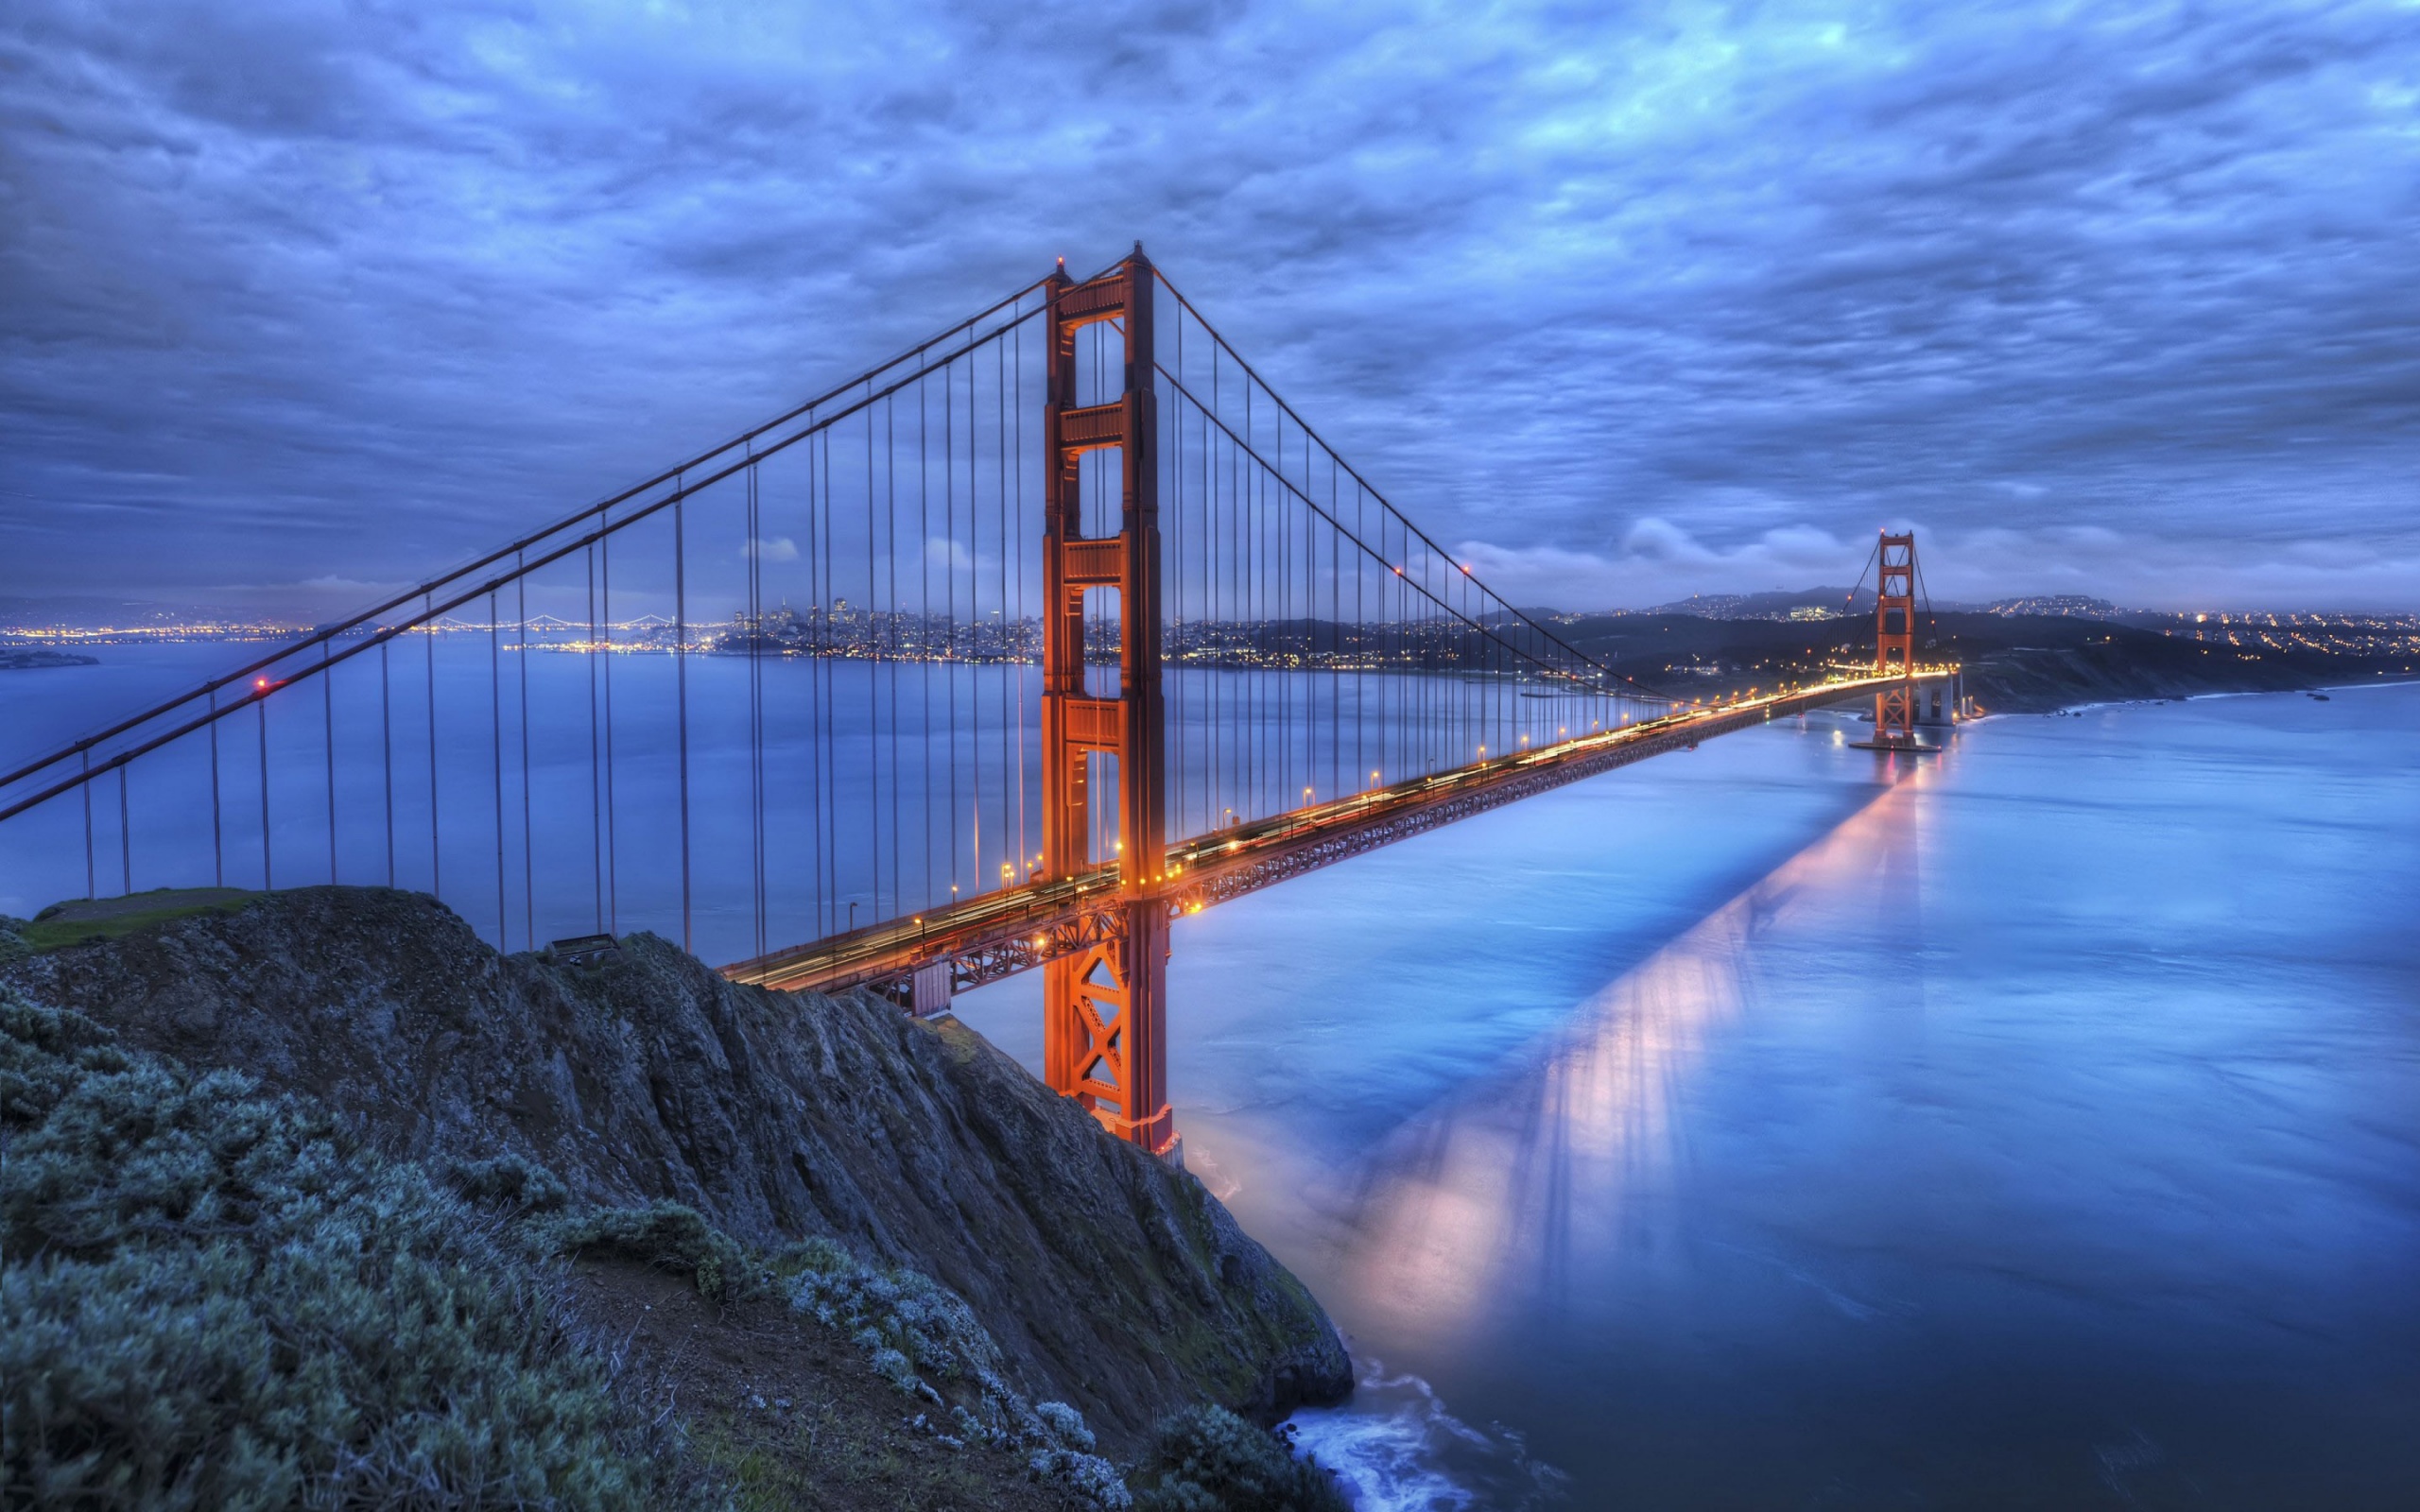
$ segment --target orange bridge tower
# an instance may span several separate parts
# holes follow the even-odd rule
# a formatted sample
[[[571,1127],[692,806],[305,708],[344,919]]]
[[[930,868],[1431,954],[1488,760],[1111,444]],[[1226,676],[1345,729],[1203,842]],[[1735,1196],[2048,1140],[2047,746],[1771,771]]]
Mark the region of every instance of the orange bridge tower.
[[[1915,547],[1913,533],[1895,535],[1882,533],[1878,549],[1876,675],[1899,679],[1876,695],[1875,743],[1878,746],[1914,746],[1918,705],[1913,677]]]
[[[1176,1143],[1167,1095],[1166,996],[1170,918],[1164,888],[1167,778],[1163,722],[1160,540],[1156,490],[1152,270],[1139,246],[1116,269],[1079,285],[1061,269],[1048,284],[1043,657],[1044,868],[1050,878],[1074,879],[1111,858],[1093,855],[1093,808],[1102,766],[1113,766],[1119,871],[1114,900],[1105,898],[1088,947],[1045,965],[1045,1074],[1051,1089],[1078,1099],[1114,1134],[1165,1156]],[[1089,404],[1079,404],[1077,334],[1100,322],[1115,322],[1123,335],[1123,391]],[[1089,595],[1115,593],[1119,639],[1116,696],[1096,696],[1087,685],[1084,638]],[[1085,537],[1081,482],[1086,452],[1117,451],[1118,528],[1115,534]]]

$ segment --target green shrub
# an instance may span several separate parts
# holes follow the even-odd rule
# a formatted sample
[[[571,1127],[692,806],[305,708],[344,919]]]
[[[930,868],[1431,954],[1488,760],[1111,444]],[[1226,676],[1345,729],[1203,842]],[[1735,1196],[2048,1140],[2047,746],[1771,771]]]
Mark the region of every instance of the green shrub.
[[[663,1503],[649,1428],[615,1399],[615,1383],[564,1334],[549,1274],[421,1171],[357,1147],[325,1114],[227,1073],[193,1076],[165,1059],[120,1050],[99,1025],[0,990],[0,1479],[8,1504],[107,1509],[319,1506],[636,1508]]]
[[[922,1375],[938,1380],[965,1380],[987,1385],[1002,1380],[1006,1368],[994,1342],[964,1300],[918,1272],[905,1269],[880,1270],[861,1265],[827,1241],[817,1263],[809,1263],[795,1276],[788,1297],[794,1308],[856,1337],[870,1351],[884,1348],[897,1351]],[[809,1246],[798,1246],[789,1253],[796,1255]]]
[[[570,1191],[563,1181],[549,1170],[510,1152],[493,1159],[452,1162],[446,1169],[447,1181],[465,1198],[516,1214],[559,1211],[568,1205]]]
[[[640,1209],[589,1209],[552,1220],[540,1230],[545,1244],[563,1254],[598,1253],[621,1255],[663,1269],[691,1275],[701,1296],[724,1301],[742,1296],[755,1284],[756,1270],[746,1250],[691,1208],[666,1200]]]
[[[787,1247],[775,1258],[773,1269],[786,1280],[792,1308],[849,1335],[873,1370],[905,1395],[924,1398],[938,1406],[947,1401],[930,1382],[952,1383],[963,1400],[948,1404],[952,1421],[964,1440],[1026,1451],[1028,1476],[1053,1488],[1065,1503],[1100,1512],[1126,1512],[1133,1503],[1115,1465],[1093,1453],[1097,1439],[1076,1409],[1059,1401],[1029,1404],[1005,1381],[1006,1365],[993,1338],[962,1298],[914,1270],[870,1267],[830,1239],[817,1238]]]
[[[1329,1474],[1313,1460],[1295,1458],[1285,1439],[1215,1405],[1177,1414],[1159,1426],[1150,1456],[1132,1480],[1136,1512],[1350,1512],[1350,1502]]]

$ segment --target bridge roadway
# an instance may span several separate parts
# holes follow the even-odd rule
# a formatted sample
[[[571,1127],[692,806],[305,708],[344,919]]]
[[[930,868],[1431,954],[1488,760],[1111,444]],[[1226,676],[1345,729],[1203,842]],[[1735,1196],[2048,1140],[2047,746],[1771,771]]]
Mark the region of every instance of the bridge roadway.
[[[1174,914],[1185,914],[1542,791],[1737,730],[1875,693],[1900,679],[1864,676],[1698,709],[1505,755],[1172,844],[1155,885]],[[1048,879],[1000,890],[908,919],[860,928],[721,968],[733,981],[778,989],[832,991],[870,985],[906,997],[909,980],[922,966],[949,962],[952,990],[964,990],[1080,950],[1118,934],[1119,864],[1112,861],[1075,877]],[[1918,668],[1913,679],[1920,684],[1947,679],[1950,669]]]

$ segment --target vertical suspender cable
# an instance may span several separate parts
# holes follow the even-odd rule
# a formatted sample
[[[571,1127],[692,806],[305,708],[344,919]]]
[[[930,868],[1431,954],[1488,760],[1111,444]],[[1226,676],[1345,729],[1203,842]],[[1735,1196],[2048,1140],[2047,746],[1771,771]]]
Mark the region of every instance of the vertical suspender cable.
[[[264,872],[263,891],[274,890],[269,801],[270,786],[266,723],[266,691],[255,694],[261,793],[262,847]]]
[[[383,632],[379,646],[381,679],[381,727],[387,886],[392,888],[396,885],[391,716],[391,692],[389,656],[390,637]]]
[[[1166,457],[1171,507],[1167,513],[1172,524],[1165,533],[1168,547],[1168,563],[1164,577],[1170,586],[1169,599],[1173,606],[1181,653],[1184,609],[1182,429],[1174,395],[1165,406],[1167,441],[1160,454]],[[1173,718],[1175,730],[1162,734],[1162,747],[1174,766],[1172,790],[1167,799],[1174,804],[1175,812],[1166,822],[1169,837],[1183,837],[1188,743],[1184,737],[1186,685],[1179,675],[1163,724]],[[1183,351],[1184,322],[1180,318],[1175,327],[1176,369],[1180,383],[1184,373]],[[1156,280],[1145,291],[1146,298],[1156,296]],[[1167,644],[1163,643],[1163,662],[1165,665]],[[1161,407],[1155,404],[1155,421]]]
[[[757,514],[759,482],[755,466],[750,464],[742,470],[740,516],[742,577],[740,602],[734,613],[734,632],[744,637],[746,657],[744,744],[748,777],[745,808],[749,836],[747,867],[751,955],[761,954],[761,851],[762,848],[758,718],[761,707],[757,683],[760,673],[758,645],[763,630],[756,601],[760,532]],[[749,455],[752,456],[752,437],[743,439]]]
[[[982,657],[982,575],[977,564],[982,554],[982,472],[976,461],[976,357],[965,358],[965,657]],[[969,895],[982,891],[982,679],[979,662],[965,668],[965,733],[968,737],[968,797],[976,822],[976,842],[971,852],[974,872],[965,887]]]
[[[955,445],[956,434],[954,391],[947,365],[940,376],[944,401],[944,472],[945,553],[943,562],[948,641],[945,656],[945,697],[949,713],[948,778],[949,839],[946,853],[953,900],[957,893],[959,819],[958,799],[959,750],[955,506]]]
[[[81,755],[83,778],[79,785],[83,810],[85,850],[87,876],[87,897],[92,898],[97,895],[90,774],[91,766],[90,750],[88,747]]]
[[[436,685],[433,653],[439,629],[433,616],[433,594],[424,597],[423,630],[424,638],[430,799],[429,819],[432,863],[432,895],[441,900],[441,849],[440,833],[440,806]]]
[[[122,895],[131,895],[130,836],[131,833],[130,782],[132,761],[129,760],[118,768],[121,820]]]
[[[1254,469],[1244,469],[1239,459],[1241,547],[1237,567],[1244,594],[1243,613],[1250,626],[1253,649],[1243,688],[1242,715],[1246,728],[1245,794],[1239,804],[1238,818],[1253,818],[1260,809],[1265,735],[1262,695],[1266,662],[1265,629],[1254,563],[1259,520]],[[1256,445],[1252,382],[1243,382],[1245,444]]]
[[[524,862],[525,949],[535,950],[534,911],[534,843],[532,833],[530,736],[528,706],[528,621],[525,576],[516,576],[516,611],[519,624],[517,641],[522,814]],[[516,553],[517,569],[526,561],[526,553]]]
[[[929,522],[929,463],[926,385],[920,381],[916,387],[918,398],[918,484],[920,524],[917,545],[919,590],[919,654],[924,665],[919,679],[922,716],[917,743],[921,755],[924,810],[920,838],[921,885],[919,906],[928,905],[932,898],[931,847],[934,831],[932,809],[931,732],[932,661],[929,571],[931,552]]]
[[[614,825],[614,808],[613,789],[613,536],[608,525],[597,537],[597,608],[605,616],[605,640],[597,650],[605,661],[605,933],[622,935],[622,863]]]
[[[992,653],[1000,675],[997,680],[999,772],[1002,806],[999,827],[1004,852],[1008,850],[1006,839],[1009,810],[1005,783],[1011,765],[1008,745],[1020,738],[1017,730],[1009,723],[1010,681],[1012,664],[1006,658],[1012,629],[1008,615],[1011,544],[1008,534],[1008,424],[1007,341],[994,339],[995,446],[997,460],[994,509],[999,558],[996,617],[999,623],[999,638]],[[1003,880],[1004,885],[1014,881],[1013,866]],[[978,886],[987,880],[978,875]]]
[[[827,438],[809,437],[804,455],[807,509],[803,530],[806,542],[806,579],[811,607],[808,676],[807,782],[810,794],[809,815],[812,841],[810,859],[813,931],[818,936],[827,933],[824,837],[827,810],[823,799],[825,773],[823,732],[829,716],[821,692],[830,651],[830,602],[820,567],[821,541],[817,525],[821,507],[816,450]]]
[[[745,570],[745,616],[749,664],[749,769],[751,829],[751,879],[752,955],[765,954],[764,861],[761,665],[762,619],[759,599],[761,537],[758,470],[752,465],[745,471],[743,503],[743,562]]]
[[[1211,615],[1219,624],[1221,640],[1210,713],[1217,734],[1211,743],[1214,756],[1210,822],[1213,829],[1225,829],[1224,799],[1229,796],[1233,770],[1231,698],[1234,606],[1233,586],[1233,512],[1225,495],[1232,492],[1234,447],[1227,445],[1229,490],[1219,490],[1215,454],[1220,442],[1212,440],[1212,455],[1205,457],[1214,519],[1208,528],[1208,551],[1224,573],[1212,591]],[[1215,342],[1212,347],[1211,402],[1214,406],[1220,404],[1222,377],[1220,350]]]
[[[894,918],[905,911],[901,811],[899,745],[901,718],[898,688],[902,615],[897,569],[898,507],[896,453],[895,395],[886,395],[883,402],[885,446],[885,533],[889,618],[886,626],[890,640],[890,662],[887,675],[890,703],[890,738],[891,870],[892,896],[890,915]]]
[[[868,403],[864,414],[864,440],[866,452],[866,529],[867,578],[864,643],[868,704],[867,748],[868,759],[869,912],[873,919],[880,919],[882,862],[881,816],[882,796],[879,742],[880,719],[879,699],[882,656],[876,558],[873,418],[872,405],[873,383],[868,379]]]
[[[673,526],[675,538],[675,604],[676,717],[677,723],[683,940],[683,950],[694,953],[690,833],[688,729],[686,715],[686,653],[684,497],[676,496],[673,506]],[[685,495],[685,474],[675,485]]]
[[[1022,442],[1026,421],[1022,387],[1022,319],[1013,326],[1011,363],[1013,434],[1008,444],[1012,447],[1012,473],[1014,480],[1014,533],[1012,545],[1004,550],[1004,557],[1013,554],[1015,603],[1013,627],[1017,647],[1011,665],[1016,688],[1015,768],[1018,835],[1015,878],[1021,881],[1030,875],[1031,859],[1026,804],[1025,729],[1026,642],[1022,590],[1025,579],[1023,562],[1026,546],[1023,483]],[[1004,600],[1004,617],[1010,608]]]
[[[821,718],[825,823],[831,834],[826,892],[831,903],[831,916],[823,933],[835,933],[840,914],[841,845],[839,824],[837,715],[838,662],[846,649],[827,614],[827,655],[821,660]],[[815,521],[820,531],[822,597],[827,606],[837,603],[837,561],[832,531],[838,509],[832,476],[831,446],[834,435],[828,429],[821,438],[822,503]]]
[[[596,546],[592,543],[586,550],[588,636],[582,650],[588,678],[591,747],[592,880],[595,932],[601,934],[605,931],[600,769],[597,712],[597,666],[600,655],[597,642],[596,571]]]
[[[825,524],[831,512],[828,431],[811,442],[807,453],[812,506],[807,525],[809,540],[809,575],[818,604],[818,653],[809,679],[815,706],[813,788],[816,796],[818,935],[829,935],[836,889],[832,880],[837,868],[838,838],[828,793],[833,785],[832,767],[830,678],[837,646],[834,634],[829,551]]]
[[[211,717],[209,726],[210,745],[210,766],[212,796],[212,827],[214,852],[214,886],[225,886],[218,742],[217,692],[214,687],[209,696]]]
[[[498,951],[509,951],[508,902],[502,793],[500,662],[497,593],[490,590],[492,773],[493,808],[495,872],[497,886]]]
[[[323,697],[323,747],[325,752],[328,838],[330,871],[330,885],[335,885],[338,879],[337,825],[337,801],[333,727],[333,676],[329,663],[329,642],[323,641],[320,646],[321,660],[320,679]]]

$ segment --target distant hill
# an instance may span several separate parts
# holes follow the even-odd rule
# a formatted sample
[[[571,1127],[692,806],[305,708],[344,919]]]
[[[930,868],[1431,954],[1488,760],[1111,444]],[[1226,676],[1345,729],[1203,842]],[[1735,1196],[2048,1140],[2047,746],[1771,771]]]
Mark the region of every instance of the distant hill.
[[[1939,609],[1917,619],[1918,657],[1964,662],[1969,693],[1996,712],[2045,711],[2081,702],[2135,697],[2171,697],[2223,691],[2272,691],[2408,677],[2420,673],[2420,621],[2367,622],[2338,617],[2328,626],[2221,623],[2190,615],[2141,616],[2159,623],[2134,624],[2077,612],[2031,614]],[[1619,674],[1683,700],[1709,698],[1735,691],[1820,680],[1830,672],[1871,665],[1875,642],[1871,613],[1803,623],[1773,614],[1718,615],[1697,610],[1563,616],[1556,633],[1570,645]]]
[[[1860,609],[1871,610],[1875,594],[1869,587],[1858,590],[1853,600],[1850,588],[1822,586],[1794,591],[1779,590],[1745,594],[1698,594],[1639,611],[1650,614],[1687,614],[1711,619],[1733,620],[1783,620],[1828,617]]]
[[[196,604],[175,603],[98,595],[0,595],[0,627],[61,627],[82,629],[122,627],[210,623],[227,616]]]
[[[2002,615],[2040,615],[2116,620],[2130,614],[2108,600],[2075,594],[2027,595],[1997,600],[1984,606],[1985,611]]]

